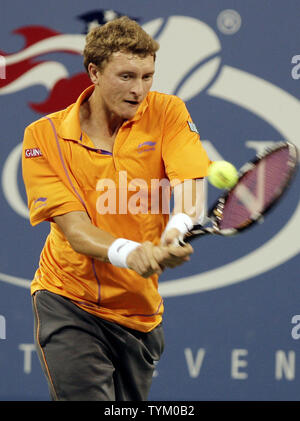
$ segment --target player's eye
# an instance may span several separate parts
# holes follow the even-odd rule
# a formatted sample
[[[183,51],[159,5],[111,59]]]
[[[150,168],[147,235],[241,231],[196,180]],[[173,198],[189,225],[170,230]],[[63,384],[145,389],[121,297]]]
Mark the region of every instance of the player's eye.
[[[130,79],[130,75],[128,74],[122,74],[121,77],[122,80],[126,80],[125,81]]]
[[[143,79],[146,81],[148,81],[152,79],[153,75],[151,74],[147,75],[145,75]]]

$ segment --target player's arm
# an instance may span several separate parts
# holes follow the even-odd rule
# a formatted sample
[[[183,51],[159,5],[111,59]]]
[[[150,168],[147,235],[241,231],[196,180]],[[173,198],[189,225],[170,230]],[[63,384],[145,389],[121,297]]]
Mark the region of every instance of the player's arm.
[[[115,266],[132,269],[140,275],[146,278],[155,273],[160,274],[164,267],[173,267],[185,261],[188,249],[183,248],[180,252],[175,263],[172,254],[172,248],[159,246],[155,246],[150,242],[138,243],[127,239],[117,238],[105,231],[98,228],[92,224],[86,212],[82,211],[76,211],[53,217],[54,221],[59,227],[75,252],[83,254],[101,261],[114,264]]]
[[[173,243],[187,232],[194,224],[202,222],[204,218],[206,209],[206,199],[204,179],[190,179],[178,184],[173,188],[174,207],[168,224],[162,236],[161,244],[168,245]]]
[[[75,252],[86,255],[104,262],[109,262],[108,255],[109,246],[117,239],[109,233],[94,226],[91,222],[86,212],[82,211],[73,211],[53,218],[54,221],[59,227]]]

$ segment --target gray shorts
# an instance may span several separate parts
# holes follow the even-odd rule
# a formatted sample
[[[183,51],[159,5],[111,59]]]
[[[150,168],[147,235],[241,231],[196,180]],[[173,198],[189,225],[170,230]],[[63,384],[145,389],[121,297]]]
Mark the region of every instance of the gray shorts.
[[[34,330],[38,356],[47,379],[52,400],[85,401],[143,401],[147,400],[155,367],[155,361],[159,360],[164,348],[164,337],[162,324],[149,333],[144,333],[109,322],[93,315],[83,310],[66,298],[48,291],[43,290],[36,292],[33,296]]]

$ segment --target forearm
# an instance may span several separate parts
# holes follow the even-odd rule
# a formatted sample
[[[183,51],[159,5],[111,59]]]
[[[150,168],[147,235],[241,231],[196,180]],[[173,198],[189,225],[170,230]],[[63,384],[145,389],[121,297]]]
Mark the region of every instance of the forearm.
[[[77,252],[99,260],[104,262],[108,262],[108,251],[110,246],[116,239],[114,236],[107,232],[98,228],[92,224],[86,214],[79,212],[73,212],[68,214],[55,217],[54,220],[60,228],[73,249],[73,250]]]
[[[73,228],[68,240],[75,251],[79,253],[84,254],[88,256],[104,262],[109,262],[108,256],[108,252],[110,245],[117,239],[109,233],[102,230],[92,225],[87,226],[82,223],[77,225]]]
[[[202,223],[205,217],[206,207],[206,195],[204,181],[203,179],[199,179],[193,180],[191,179],[175,186],[173,191],[174,197],[174,206],[172,214],[170,215],[170,219],[161,237],[161,244],[166,245],[178,243],[178,237],[184,237],[192,228],[194,224]]]

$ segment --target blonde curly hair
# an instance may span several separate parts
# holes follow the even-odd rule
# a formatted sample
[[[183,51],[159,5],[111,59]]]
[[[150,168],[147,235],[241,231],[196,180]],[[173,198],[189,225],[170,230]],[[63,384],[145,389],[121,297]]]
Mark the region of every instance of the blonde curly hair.
[[[109,22],[104,25],[93,28],[86,36],[86,44],[83,52],[84,62],[84,66],[88,72],[88,63],[93,63],[101,70],[102,70],[112,54],[119,51],[123,52],[130,53],[144,57],[151,55],[156,59],[156,53],[159,48],[159,45],[149,34],[148,35],[136,21],[132,20],[126,16],[124,16]]]

